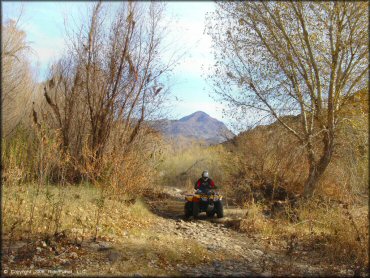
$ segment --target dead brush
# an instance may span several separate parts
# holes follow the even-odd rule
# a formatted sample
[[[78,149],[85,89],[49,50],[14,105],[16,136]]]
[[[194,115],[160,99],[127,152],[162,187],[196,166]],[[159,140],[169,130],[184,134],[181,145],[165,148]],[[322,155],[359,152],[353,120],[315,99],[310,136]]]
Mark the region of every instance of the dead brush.
[[[193,190],[195,181],[199,178],[202,171],[207,169],[217,185],[222,187],[223,193],[228,190],[225,178],[229,170],[227,166],[231,168],[230,164],[230,160],[224,158],[228,155],[223,146],[214,146],[206,148],[196,143],[192,143],[188,147],[183,149],[172,146],[169,145],[169,150],[166,151],[165,159],[157,169],[161,172],[161,176],[158,181],[161,184],[169,186],[175,186],[191,192]],[[171,147],[175,149],[170,150]]]
[[[20,212],[25,202],[23,195],[25,191],[25,189],[19,185],[24,178],[24,169],[19,161],[18,152],[19,145],[22,141],[15,137],[15,142],[11,145],[2,140],[2,144],[3,148],[8,148],[2,154],[2,158],[7,167],[3,167],[3,188],[2,193],[7,192],[12,192],[12,199],[2,198],[2,213],[3,235],[7,235],[9,242],[8,254],[10,254],[12,243],[17,234],[17,232],[24,223],[24,219],[20,216]]]
[[[3,209],[6,214],[4,218],[4,223],[7,223],[7,217],[18,220],[10,226],[11,236],[10,242],[15,237],[21,238],[27,237],[29,242],[36,236],[42,234],[49,237],[49,233],[57,233],[60,226],[63,209],[64,200],[63,191],[63,183],[58,187],[59,191],[58,196],[49,191],[49,179],[51,170],[56,168],[61,170],[59,174],[62,181],[64,174],[63,170],[66,162],[59,151],[60,142],[55,134],[48,133],[40,125],[40,129],[36,130],[33,138],[34,140],[29,148],[26,152],[28,156],[26,159],[22,156],[26,161],[30,160],[34,161],[28,165],[27,163],[16,163],[22,166],[20,170],[24,171],[25,175],[31,170],[25,167],[34,167],[34,174],[37,178],[29,183],[24,183],[24,178],[21,179],[22,184],[14,186],[20,182],[15,182],[15,179],[7,179],[5,186],[9,192],[6,194],[14,194],[15,198],[4,197]],[[9,163],[7,169],[11,168],[15,164],[10,162],[18,159],[16,151],[8,153]],[[54,227],[52,232],[50,226],[53,222]],[[4,231],[8,231],[8,227],[5,227]]]
[[[16,129],[16,133],[12,136],[8,138],[2,138],[1,141],[2,151],[1,155],[2,159],[2,181],[8,186],[18,185],[25,181],[26,181],[30,171],[29,166],[29,161],[31,160],[28,154],[28,151],[30,143],[29,137],[24,129],[21,127]]]
[[[360,275],[362,271],[366,271],[368,268],[368,232],[369,224],[366,225],[366,219],[364,224],[363,220],[362,222],[356,223],[347,203],[342,205],[344,215],[349,223],[351,228],[356,232],[352,234],[351,241],[347,242],[349,248],[353,250],[357,250],[358,253],[355,253],[355,265],[354,263],[355,271],[356,276]],[[350,255],[354,255],[353,253]]]
[[[251,203],[246,204],[247,212],[244,218],[241,222],[240,225],[240,229],[248,233],[262,233],[263,236],[271,236],[272,226],[263,214],[263,205],[262,205],[258,203],[251,202]]]
[[[5,212],[3,209],[3,213],[14,215],[12,225],[4,220],[9,218],[3,218],[4,222],[3,225],[5,226],[4,229],[8,231],[8,236],[9,244],[8,251],[8,255],[10,255],[11,249],[12,243],[13,245],[14,236],[19,225],[20,227],[24,221],[19,215],[21,207],[24,203],[24,199],[17,194],[16,197],[16,205],[14,210],[8,209]]]
[[[48,190],[44,190],[49,182],[48,179],[53,168],[61,169],[61,172],[64,164],[63,157],[59,151],[60,139],[57,134],[49,133],[41,127],[37,132],[38,137],[36,138],[39,151],[35,159],[37,160],[38,170],[37,179],[34,185],[34,190],[32,190],[31,205],[29,217],[29,239],[30,241],[34,230],[38,231],[41,230],[43,225],[40,223],[35,223],[35,212],[36,206],[38,206],[42,199],[41,193],[44,192],[46,201],[50,203],[51,199]],[[63,203],[60,199],[52,205],[52,211],[51,216],[48,217],[48,228],[46,231],[46,235],[48,235],[50,222],[53,221],[56,227],[55,231],[57,228],[60,216],[60,212],[59,205]],[[41,222],[41,219],[46,215],[36,218]],[[40,213],[48,212],[46,210]],[[50,205],[46,204],[46,208]]]
[[[362,216],[355,219],[352,215],[350,206],[346,203],[339,206],[335,204],[326,204],[321,201],[313,200],[308,203],[303,205],[299,209],[300,218],[304,221],[295,224],[296,230],[300,232],[302,238],[305,242],[306,248],[324,253],[323,259],[333,263],[341,263],[352,266],[355,271],[362,271],[366,269],[368,265],[368,241],[367,237],[368,233],[368,226],[367,217]],[[352,210],[357,210],[360,208],[352,207]]]
[[[248,211],[245,217],[241,222],[240,229],[250,235],[257,234],[261,235],[263,239],[271,239],[282,240],[285,242],[286,254],[290,259],[293,264],[294,253],[304,251],[314,252],[320,256],[322,264],[342,264],[349,267],[358,275],[362,275],[366,270],[368,266],[368,231],[369,225],[367,221],[367,210],[347,204],[338,205],[318,199],[312,199],[312,200],[301,202],[295,207],[285,206],[285,212],[271,220],[263,214],[264,208],[263,204],[251,202],[246,205]],[[297,215],[297,221],[289,221],[292,215]]]
[[[15,240],[25,237],[31,242],[36,238],[53,239],[62,233],[67,236],[73,238],[76,244],[80,244],[87,238],[96,239],[102,237],[124,235],[127,229],[140,225],[146,225],[150,222],[150,218],[142,212],[137,217],[133,217],[137,208],[135,200],[149,186],[155,173],[155,169],[147,170],[149,159],[143,159],[140,153],[136,153],[135,148],[125,156],[121,158],[120,153],[107,157],[102,166],[103,172],[100,179],[89,185],[85,184],[78,186],[69,185],[66,178],[71,161],[67,154],[60,151],[60,142],[57,136],[47,136],[40,131],[40,135],[33,145],[38,145],[38,151],[33,158],[37,171],[35,175],[38,179],[28,184],[18,185],[19,178],[8,178],[5,185],[2,205],[4,216],[3,220],[4,234],[8,236],[6,240],[11,246]],[[85,177],[92,179],[90,175],[93,169],[85,168]],[[50,184],[50,176],[56,177],[58,184]],[[150,156],[146,149],[144,154]]]
[[[66,197],[65,191],[65,187],[62,183],[61,185],[58,185],[58,194],[57,199],[55,203],[53,203],[53,214],[52,216],[54,227],[53,231],[53,235],[57,235],[59,233],[62,220],[63,213],[65,202],[65,195]]]
[[[186,181],[184,190],[187,192],[193,192],[194,190],[194,182],[189,178],[187,178]]]
[[[97,241],[98,233],[98,232],[100,229],[99,225],[100,225],[102,213],[104,209],[104,207],[106,196],[106,191],[104,188],[100,188],[100,194],[98,198],[94,200],[95,202],[96,207],[95,218],[95,232],[93,238],[94,241]]]

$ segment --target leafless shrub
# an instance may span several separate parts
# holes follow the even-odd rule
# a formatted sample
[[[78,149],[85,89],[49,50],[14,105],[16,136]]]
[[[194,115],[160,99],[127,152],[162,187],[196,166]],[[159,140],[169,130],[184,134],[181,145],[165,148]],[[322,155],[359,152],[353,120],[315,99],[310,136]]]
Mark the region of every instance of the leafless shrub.
[[[50,77],[44,88],[44,103],[36,114],[46,115],[43,117],[36,117],[36,123],[44,122],[50,129],[58,130],[60,137],[60,152],[70,157],[70,168],[68,172],[72,181],[87,179],[93,181],[101,181],[119,168],[126,171],[126,176],[131,178],[130,169],[135,169],[130,163],[141,163],[133,160],[132,153],[147,144],[139,145],[145,135],[142,131],[145,119],[151,117],[163,100],[164,89],[161,81],[174,64],[174,60],[165,64],[161,58],[161,42],[165,33],[164,26],[160,23],[164,6],[160,3],[145,4],[128,2],[121,5],[111,20],[105,16],[108,11],[103,3],[92,5],[87,23],[74,31],[69,30],[68,36],[70,43],[66,55],[50,69]]]
[[[31,110],[32,93],[35,88],[34,78],[28,57],[32,54],[29,44],[26,40],[26,33],[21,30],[18,25],[20,18],[17,20],[9,20],[2,24],[2,50],[1,54],[2,62],[2,92],[1,96],[2,116],[2,138],[6,137],[13,133],[19,124],[27,119]]]

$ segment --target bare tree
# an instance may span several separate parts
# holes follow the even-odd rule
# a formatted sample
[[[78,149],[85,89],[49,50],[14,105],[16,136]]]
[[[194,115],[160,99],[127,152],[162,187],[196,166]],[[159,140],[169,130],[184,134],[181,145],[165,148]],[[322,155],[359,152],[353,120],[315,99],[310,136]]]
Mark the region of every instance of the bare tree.
[[[29,115],[32,96],[32,91],[34,87],[34,83],[30,63],[28,57],[31,53],[31,50],[26,40],[26,35],[18,26],[19,19],[17,20],[8,20],[2,27],[2,95],[1,99],[2,113],[2,136],[5,137],[12,133],[12,132],[18,125],[25,115]]]
[[[174,64],[174,60],[165,65],[162,60],[161,44],[165,31],[161,21],[164,6],[160,3],[123,3],[112,18],[107,16],[109,11],[101,1],[92,6],[87,23],[83,25],[74,32],[68,34],[70,42],[68,52],[52,69],[49,80],[44,88],[44,95],[47,102],[50,115],[53,115],[51,126],[60,131],[63,144],[63,150],[69,152],[77,160],[85,159],[84,163],[93,164],[94,172],[98,175],[103,157],[109,152],[117,152],[117,148],[125,150],[129,148],[140,133],[144,121],[154,109],[160,105],[164,90],[161,84],[162,78]],[[88,158],[82,158],[82,147],[86,140],[89,153]],[[114,147],[109,146],[114,141]]]
[[[331,161],[339,124],[344,118],[339,112],[350,97],[360,90],[367,87],[368,59],[368,6],[366,2],[256,2],[220,2],[213,18],[209,20],[209,32],[212,36],[217,52],[215,53],[217,64],[214,80],[217,94],[236,111],[253,111],[271,116],[290,132],[305,149],[309,168],[308,175],[304,187],[304,197],[312,196],[317,183]],[[300,124],[298,128],[293,126],[284,115],[299,114]]]

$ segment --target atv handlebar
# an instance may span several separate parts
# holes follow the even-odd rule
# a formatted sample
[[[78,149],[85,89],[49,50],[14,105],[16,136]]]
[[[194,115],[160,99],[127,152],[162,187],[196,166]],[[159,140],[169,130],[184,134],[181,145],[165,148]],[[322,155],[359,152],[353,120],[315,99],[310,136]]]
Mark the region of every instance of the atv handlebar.
[[[197,194],[201,194],[214,195],[218,195],[218,193],[213,190],[209,190],[208,192],[204,192],[198,189],[194,192]]]

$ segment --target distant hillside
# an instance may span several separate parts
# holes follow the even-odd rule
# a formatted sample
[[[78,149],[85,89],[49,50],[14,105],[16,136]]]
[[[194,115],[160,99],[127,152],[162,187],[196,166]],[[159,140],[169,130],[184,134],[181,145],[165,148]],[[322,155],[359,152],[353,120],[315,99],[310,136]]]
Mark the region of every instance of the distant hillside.
[[[216,119],[211,117],[203,111],[198,111],[190,115],[184,117],[178,120],[164,120],[152,122],[151,125],[158,130],[162,132],[169,137],[174,139],[179,138],[187,138],[191,140],[196,140],[203,141],[208,144],[215,144],[223,142],[234,137],[234,134],[228,129],[224,123]]]

